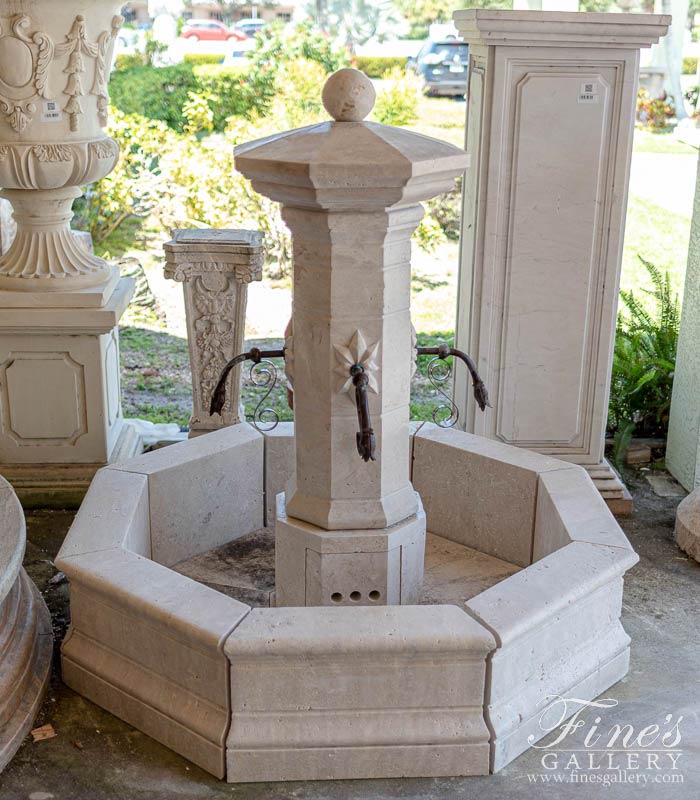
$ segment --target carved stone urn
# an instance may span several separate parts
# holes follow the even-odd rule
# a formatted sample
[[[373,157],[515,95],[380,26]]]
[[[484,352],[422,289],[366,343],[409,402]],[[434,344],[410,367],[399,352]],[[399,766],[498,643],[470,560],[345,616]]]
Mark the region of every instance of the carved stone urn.
[[[12,203],[18,232],[12,248],[0,260],[0,290],[51,292],[79,290],[109,282],[113,269],[104,261],[88,253],[71,235],[72,203],[81,193],[80,187],[106,177],[116,165],[120,147],[103,133],[109,104],[108,83],[115,39],[124,19],[117,14],[123,3],[118,0],[7,0],[0,4],[0,184],[2,195]]]

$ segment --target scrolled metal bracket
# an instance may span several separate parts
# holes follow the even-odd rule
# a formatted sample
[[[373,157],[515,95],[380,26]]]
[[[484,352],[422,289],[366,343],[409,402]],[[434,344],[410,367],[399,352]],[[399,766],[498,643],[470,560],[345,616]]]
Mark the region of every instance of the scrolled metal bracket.
[[[210,414],[221,414],[225,405],[227,382],[231,371],[238,365],[248,361],[253,361],[250,371],[250,380],[257,388],[263,388],[267,390],[257,405],[253,415],[252,423],[255,428],[261,431],[271,431],[279,424],[279,417],[273,409],[264,407],[265,403],[277,384],[278,370],[270,359],[275,358],[284,358],[285,349],[264,351],[253,347],[249,352],[239,354],[228,362],[222,372],[218,383],[212,395],[210,406]]]
[[[443,343],[436,347],[416,347],[417,356],[436,356],[428,364],[428,376],[434,388],[446,401],[439,404],[432,412],[434,422],[439,426],[445,428],[452,428],[459,421],[459,410],[455,404],[442,387],[452,374],[451,366],[447,363],[447,359],[451,356],[458,358],[465,364],[472,378],[474,397],[481,411],[491,406],[489,400],[487,388],[481,378],[471,357],[462,351]],[[446,417],[440,415],[445,411],[449,412]]]

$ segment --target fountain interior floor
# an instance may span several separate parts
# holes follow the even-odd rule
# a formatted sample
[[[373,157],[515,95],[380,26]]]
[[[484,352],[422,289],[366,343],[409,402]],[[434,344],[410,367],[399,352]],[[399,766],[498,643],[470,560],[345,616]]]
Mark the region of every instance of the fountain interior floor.
[[[274,529],[263,528],[226,545],[182,561],[174,566],[174,570],[229,596],[255,607],[269,607],[275,586],[275,570]],[[452,604],[460,606],[469,599],[521,569],[510,563],[428,532],[426,540],[425,571],[421,604]]]

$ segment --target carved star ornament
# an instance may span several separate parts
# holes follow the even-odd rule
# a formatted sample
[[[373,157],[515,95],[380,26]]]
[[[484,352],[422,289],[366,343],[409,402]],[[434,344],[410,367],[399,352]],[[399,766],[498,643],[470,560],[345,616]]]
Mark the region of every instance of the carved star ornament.
[[[380,341],[368,346],[362,333],[357,329],[348,346],[334,344],[337,364],[335,371],[337,376],[337,393],[354,393],[353,377],[350,372],[351,367],[358,365],[362,367],[368,378],[367,388],[374,393],[378,394],[379,388],[376,375],[378,371],[377,356]]]

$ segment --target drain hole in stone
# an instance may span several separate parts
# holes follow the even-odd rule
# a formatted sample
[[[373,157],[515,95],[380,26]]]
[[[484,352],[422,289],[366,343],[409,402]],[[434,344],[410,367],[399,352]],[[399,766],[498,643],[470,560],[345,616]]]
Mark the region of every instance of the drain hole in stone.
[[[336,592],[331,595],[331,600],[335,603],[339,603],[343,600],[343,596],[340,592]]]
[[[375,601],[379,600],[381,596],[381,593],[377,590],[374,590],[370,591],[369,596],[370,600]]]
[[[350,599],[355,602],[358,602],[361,598],[361,593],[358,591],[352,591],[350,595]]]

